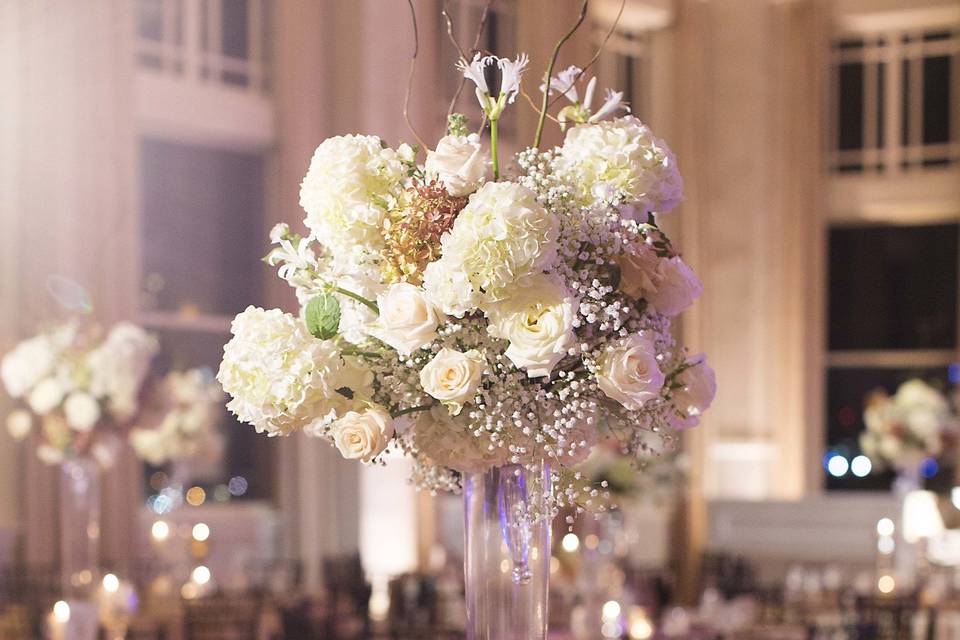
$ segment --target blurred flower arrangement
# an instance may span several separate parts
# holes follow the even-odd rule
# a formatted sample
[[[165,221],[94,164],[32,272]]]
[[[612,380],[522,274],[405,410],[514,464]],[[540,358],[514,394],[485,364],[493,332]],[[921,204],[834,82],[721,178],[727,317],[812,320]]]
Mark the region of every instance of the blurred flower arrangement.
[[[51,328],[21,342],[0,361],[0,377],[9,396],[22,402],[24,406],[10,413],[6,421],[8,431],[15,439],[25,439],[37,425],[41,438],[36,454],[47,464],[56,464],[78,456],[91,456],[104,467],[111,464],[119,444],[116,434],[119,428],[129,423],[138,414],[142,386],[158,348],[157,339],[138,326],[127,323],[116,324],[104,335],[97,327],[81,328],[77,323],[69,322]]]
[[[613,447],[597,446],[586,461],[575,469],[582,474],[586,486],[605,486],[612,502],[621,508],[630,501],[657,505],[669,503],[676,498],[687,476],[687,457],[675,448],[662,452],[652,452],[642,455],[639,459],[624,455]]]
[[[892,397],[882,389],[871,393],[866,399],[863,418],[867,428],[860,436],[860,446],[865,455],[881,467],[886,466],[902,471],[917,467],[927,458],[938,458],[953,447],[957,439],[959,423],[953,405],[943,393],[920,379],[912,379],[902,383]]]
[[[184,371],[174,371],[167,374],[152,397],[152,406],[142,422],[154,422],[150,427],[139,426],[132,429],[129,435],[130,443],[136,455],[153,466],[160,466],[172,461],[185,461],[216,462],[222,457],[225,444],[223,435],[219,429],[219,416],[225,396],[210,370],[205,368],[197,368]]]
[[[671,334],[671,319],[692,305],[704,288],[658,225],[656,216],[673,209],[682,198],[682,181],[671,149],[627,109],[620,93],[609,91],[597,112],[590,109],[596,81],[591,79],[581,102],[576,88],[584,72],[572,66],[541,88],[571,100],[558,119],[567,134],[561,147],[539,151],[542,117],[533,146],[516,155],[506,176],[498,158],[498,122],[519,94],[527,56],[511,59],[477,55],[459,64],[465,78],[472,81],[490,133],[488,149],[460,113],[450,116],[448,132],[419,164],[419,150],[405,144],[393,149],[376,136],[348,135],[329,138],[316,149],[299,193],[309,234],[302,236],[283,223],[269,234],[275,246],[265,259],[296,290],[300,315],[249,307],[235,318],[217,378],[231,398],[227,406],[239,419],[272,436],[301,432],[330,441],[347,458],[378,464],[391,444],[413,458],[415,483],[431,490],[460,490],[461,475],[507,464],[551,463],[558,505],[590,507],[600,492],[593,486],[581,491],[562,479],[604,439],[624,455],[635,459],[651,450],[650,439],[670,441],[674,430],[695,425],[715,394],[714,375],[702,356],[689,356]],[[495,94],[487,84],[487,72],[498,68],[501,86]]]

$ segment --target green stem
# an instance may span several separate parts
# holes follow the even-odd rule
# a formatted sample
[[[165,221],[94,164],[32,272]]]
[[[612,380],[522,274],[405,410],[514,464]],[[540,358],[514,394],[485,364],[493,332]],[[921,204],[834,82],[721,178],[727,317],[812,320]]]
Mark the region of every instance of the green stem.
[[[360,350],[354,347],[355,348],[346,348],[341,350],[341,354],[347,356],[353,356],[373,358],[378,358],[382,355],[376,352],[366,351]]]
[[[490,119],[491,150],[492,162],[494,181],[497,181],[499,177],[499,167],[497,145],[498,119]]]
[[[409,414],[429,410],[436,405],[433,404],[429,405],[421,405],[407,408],[397,411],[393,413],[392,417],[397,418]]]
[[[379,309],[376,303],[356,293],[337,286],[333,286],[332,291],[346,296],[355,300],[363,304],[369,308],[379,316]]]
[[[589,0],[584,0],[578,19],[571,29],[557,42],[553,50],[551,58],[546,71],[545,81],[547,85],[546,89],[543,93],[538,123],[536,130],[533,147],[538,149],[540,145],[548,107],[549,95],[549,84],[559,52],[564,43],[568,40],[584,21],[587,13],[588,4]]]

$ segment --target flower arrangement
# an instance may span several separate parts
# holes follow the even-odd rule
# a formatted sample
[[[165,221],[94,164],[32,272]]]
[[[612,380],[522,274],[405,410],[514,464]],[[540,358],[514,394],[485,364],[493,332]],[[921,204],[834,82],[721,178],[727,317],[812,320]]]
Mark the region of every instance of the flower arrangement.
[[[874,391],[867,397],[863,416],[866,429],[860,436],[860,449],[880,468],[887,466],[902,472],[917,467],[927,458],[939,458],[955,443],[960,426],[951,403],[942,392],[920,379],[912,379],[901,384],[892,397],[883,390]]]
[[[134,427],[129,434],[130,443],[137,456],[152,465],[159,466],[172,461],[189,461],[193,460],[218,461],[222,456],[225,444],[223,436],[218,427],[224,399],[223,391],[210,370],[205,368],[195,368],[184,371],[174,371],[167,374],[160,385],[153,399],[154,407],[152,413],[155,418],[151,427]]]
[[[417,150],[403,143],[394,150],[376,136],[348,135],[327,139],[316,149],[299,193],[308,233],[302,236],[283,223],[269,234],[275,246],[264,259],[296,290],[300,315],[249,307],[235,318],[217,378],[231,398],[227,406],[239,419],[272,436],[301,432],[330,441],[347,458],[376,464],[390,445],[412,457],[415,483],[432,490],[459,490],[461,475],[507,464],[551,463],[555,485],[602,440],[612,440],[623,454],[635,458],[650,449],[650,439],[670,440],[675,430],[695,425],[712,400],[716,381],[703,356],[689,356],[671,334],[671,319],[689,307],[704,290],[656,222],[682,199],[682,181],[671,149],[628,110],[620,93],[609,91],[601,108],[590,110],[597,79],[591,79],[580,101],[577,86],[583,71],[572,66],[544,85],[543,92],[561,94],[571,102],[556,119],[567,132],[563,145],[543,152],[535,146],[518,153],[507,175],[498,161],[498,121],[518,94],[528,59],[524,54],[513,60],[479,55],[459,64],[465,78],[473,82],[489,133],[489,148],[461,114],[451,115],[447,133],[419,163]],[[556,492],[560,499],[587,508],[598,495],[597,487],[578,492],[571,481]],[[500,89],[494,94],[486,82],[490,69],[500,69]]]
[[[141,328],[129,323],[117,323],[103,336],[96,328],[84,332],[75,322],[56,326],[20,343],[0,360],[0,377],[9,395],[26,405],[8,414],[6,423],[9,432],[16,439],[26,438],[38,422],[41,439],[37,452],[40,459],[49,464],[58,464],[71,457],[89,455],[105,466],[109,466],[116,446],[114,428],[129,422],[139,412],[141,387],[158,349],[157,339]]]

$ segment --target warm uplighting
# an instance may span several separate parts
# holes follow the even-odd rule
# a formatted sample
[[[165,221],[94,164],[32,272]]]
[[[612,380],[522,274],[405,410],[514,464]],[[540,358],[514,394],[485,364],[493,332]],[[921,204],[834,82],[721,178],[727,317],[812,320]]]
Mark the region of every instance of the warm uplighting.
[[[193,539],[199,542],[204,542],[209,538],[210,532],[209,526],[206,524],[201,522],[194,525],[192,529],[192,535]]]
[[[203,565],[199,565],[191,572],[191,580],[198,585],[204,585],[210,582],[211,574],[209,568]]]
[[[879,578],[877,583],[877,587],[880,592],[884,594],[889,594],[893,592],[895,588],[895,581],[893,577],[889,575],[884,575]]]
[[[638,616],[632,620],[631,620],[628,633],[631,640],[646,640],[653,635],[653,628],[651,623],[644,614],[643,616]]]
[[[54,604],[53,611],[54,619],[61,624],[65,624],[70,620],[71,612],[69,604],[62,600],[57,602]]]
[[[909,543],[913,544],[918,542],[922,539],[926,539],[940,535],[945,529],[944,523],[939,510],[936,493],[928,491],[912,491],[904,498],[903,513],[903,537]]]
[[[156,520],[151,527],[151,536],[157,541],[164,541],[170,536],[170,527],[164,520]]]
[[[877,522],[876,529],[878,535],[888,537],[893,535],[895,528],[894,522],[889,518],[882,518]]]
[[[103,577],[102,582],[103,589],[108,593],[116,593],[119,589],[120,584],[119,580],[116,575],[109,573]]]
[[[575,552],[579,547],[580,542],[578,536],[572,532],[566,534],[561,541],[561,545],[563,550],[569,553]]]
[[[192,506],[200,506],[206,501],[206,493],[202,487],[194,486],[189,489],[186,493],[186,502]]]

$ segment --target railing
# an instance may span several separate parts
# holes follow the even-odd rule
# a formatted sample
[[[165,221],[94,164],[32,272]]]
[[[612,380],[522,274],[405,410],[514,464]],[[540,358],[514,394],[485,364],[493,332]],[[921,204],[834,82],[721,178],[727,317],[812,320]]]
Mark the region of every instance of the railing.
[[[137,22],[136,47],[138,64],[141,68],[199,83],[207,83],[262,94],[269,90],[266,59],[268,15],[267,0],[137,0]]]

